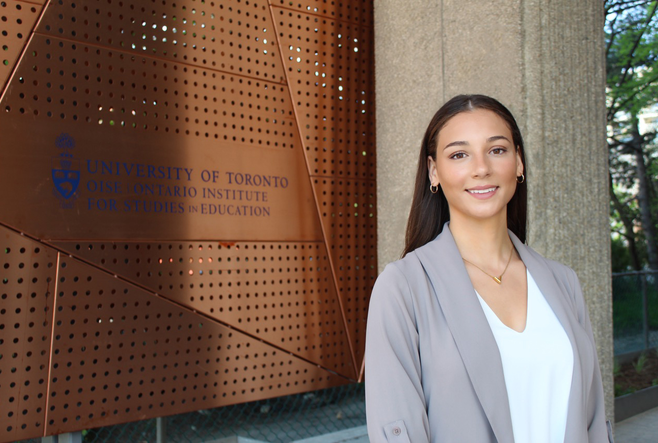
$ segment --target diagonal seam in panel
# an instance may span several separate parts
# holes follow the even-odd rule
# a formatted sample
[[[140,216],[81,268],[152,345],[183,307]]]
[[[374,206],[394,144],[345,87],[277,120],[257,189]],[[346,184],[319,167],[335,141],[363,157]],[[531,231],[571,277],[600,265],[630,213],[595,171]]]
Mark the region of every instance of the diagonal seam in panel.
[[[208,319],[198,313],[176,305],[78,260],[62,255],[58,306],[52,376],[57,382],[53,389],[47,434],[75,431],[87,427],[95,427],[273,397],[346,384],[349,380],[253,338],[235,329]]]
[[[329,2],[325,0],[298,0],[294,3],[286,0],[271,0],[274,6],[278,8],[287,10],[294,13],[302,13],[327,19],[360,25],[372,26],[373,18],[369,12],[372,12],[373,0],[337,0]]]
[[[0,102],[1,102],[9,85],[15,73],[25,54],[34,34],[50,3],[50,0],[48,0],[44,5],[29,3],[27,4],[34,5],[31,9],[42,8],[37,12],[35,12],[36,16],[32,25],[29,29],[29,36],[18,51],[13,51],[15,55],[13,61],[8,59],[1,61],[4,63],[8,63],[4,66],[9,68],[5,79],[0,78]],[[19,28],[28,28],[27,23],[21,19],[23,25]],[[25,2],[15,2],[17,9],[20,5],[20,3],[27,3]],[[10,30],[10,32],[16,30],[15,28]],[[0,41],[4,41],[4,39],[0,39]]]
[[[267,40],[267,29],[271,26],[264,2],[242,3],[238,0],[224,0],[218,9],[209,3],[196,6],[191,12],[196,15],[187,18],[190,28],[185,25],[188,11],[184,2],[179,3],[165,2],[153,5],[152,13],[140,19],[128,21],[123,17],[135,14],[131,2],[107,3],[90,0],[79,0],[75,3],[69,2],[55,4],[44,18],[43,25],[36,32],[42,35],[115,51],[134,57],[144,58],[182,64],[188,66],[280,84],[284,83],[283,68],[272,62],[277,59],[275,42]],[[84,28],[79,24],[86,8],[95,10],[98,23],[96,29]],[[70,21],[77,18],[76,25],[70,25]],[[225,45],[226,39],[236,44]]]
[[[50,341],[49,352],[48,370],[46,392],[46,401],[44,413],[44,424],[43,435],[45,438],[48,424],[48,415],[51,393],[51,378],[53,359],[53,351],[55,322],[57,305],[57,297],[59,282],[60,263],[62,252],[57,252],[55,279],[53,294]]]
[[[99,270],[127,284],[132,285],[158,299],[163,300],[179,308],[197,315],[217,324],[225,326],[253,339],[270,346],[282,352],[293,355],[289,350],[253,334],[239,327],[216,318],[203,312],[194,309],[180,302],[171,299],[158,293],[153,292],[150,288],[146,287],[139,283],[114,274],[92,262],[86,261],[74,256],[68,255],[86,265]],[[337,372],[331,368],[310,360],[298,354],[294,354],[295,357],[314,365],[348,380],[353,380],[353,379]],[[54,248],[59,249],[59,247],[54,245],[49,245]]]
[[[374,121],[374,91],[372,75],[372,28],[326,18],[318,19],[301,10],[296,13],[274,6],[273,13],[279,18],[274,22],[283,27],[278,33],[289,83],[289,92],[294,95],[300,132],[305,144],[304,149],[323,226],[324,232],[337,274],[337,284],[344,308],[343,312],[352,341],[356,361],[362,360],[367,306],[376,267],[376,221]]]
[[[56,251],[60,254],[70,257],[77,261],[100,271],[105,274],[135,287],[159,299],[161,299],[188,312],[192,312],[215,323],[235,330],[253,339],[268,345],[282,352],[293,355],[297,358],[317,366],[330,373],[341,377],[347,380],[354,381],[358,375],[355,370],[350,376],[340,373],[330,367],[307,358],[297,353],[292,353],[291,351],[251,333],[224,321],[218,319],[208,314],[199,311],[183,303],[171,299],[156,292],[143,284],[116,274],[94,262],[77,256],[72,255],[72,251],[68,251],[58,244],[34,238],[28,234],[20,233],[20,235],[43,244]],[[15,229],[0,222],[0,225],[11,231],[19,233]]]
[[[331,252],[340,272],[338,280],[340,295],[346,302],[346,309],[344,313],[353,342],[356,357],[359,362],[363,357],[367,305],[376,275],[376,198],[375,181],[331,177],[324,180],[313,176],[314,186],[319,199],[325,207],[333,206],[322,213],[324,227],[331,241]],[[331,205],[327,204],[329,199]]]
[[[311,242],[258,242],[213,240],[204,242],[193,241],[179,242],[60,241],[48,243],[87,263],[93,264],[124,280],[223,323],[235,325],[245,333],[351,379],[356,379],[357,375],[353,372],[351,356],[345,350],[347,340],[334,292],[326,287],[331,278],[327,252],[322,240]],[[264,268],[264,250],[269,255],[273,250],[286,265],[277,270]],[[181,274],[187,281],[184,287],[179,287]],[[221,276],[221,282],[213,288],[216,279]]]
[[[0,441],[29,439],[42,436],[47,398],[47,376],[49,369],[52,305],[52,294],[56,273],[54,266],[57,260],[57,251],[14,231],[0,227],[0,266],[3,270],[0,322],[0,371],[2,378],[0,385],[0,424],[3,430]]]
[[[314,189],[313,195],[317,211],[317,216],[322,230],[325,246],[327,250],[335,289],[342,315],[343,325],[348,338],[349,348],[354,366],[354,373],[358,375],[359,370],[351,336],[344,313],[345,311],[338,287],[336,270],[332,255],[330,251],[330,247],[324,225],[321,220],[320,208],[317,196]],[[283,48],[279,36],[279,32],[276,20],[274,14],[274,7],[270,0],[268,0],[270,13],[273,21],[279,50],[290,95],[297,126],[298,134],[303,155],[307,166],[309,183],[313,189],[313,184],[311,175],[311,171],[306,154],[303,152],[304,148],[304,139],[301,130],[298,112],[290,85],[290,81],[283,57]]]
[[[359,25],[362,26],[364,25],[357,21],[349,20],[342,18],[336,18],[324,15],[317,12],[311,12],[307,10],[299,10],[292,7],[287,6],[283,5],[273,5],[274,7],[294,13],[298,13],[302,12],[306,15],[321,18],[327,18],[333,21]]]
[[[213,72],[231,75],[230,76],[247,79],[256,79],[260,81],[276,85],[284,84],[284,82],[274,80],[251,77],[245,74],[233,72],[229,70],[220,70],[205,66],[177,60],[172,60],[165,57],[152,55],[144,55],[140,54],[139,57],[146,59],[179,65],[182,67],[187,67],[201,69]],[[33,34],[55,39],[70,43],[87,45],[96,48],[114,52],[132,57],[137,56],[132,52],[111,46],[94,43],[90,43],[83,41],[51,34],[35,30]]]
[[[191,81],[183,89],[175,89],[179,77],[162,75],[158,69],[163,65],[147,59],[136,60],[86,45],[66,43],[62,40],[37,34],[32,41],[26,59],[22,62],[2,103],[8,113],[0,122],[0,130],[6,138],[20,140],[22,149],[3,152],[0,199],[14,209],[2,215],[3,221],[40,238],[87,238],[166,239],[233,238],[249,235],[251,240],[322,240],[320,225],[313,223],[312,188],[296,184],[306,180],[306,165],[294,146],[297,140],[287,86],[198,70],[198,76],[207,77],[203,82]],[[258,203],[268,215],[273,208],[269,223],[262,223],[264,218],[247,214],[239,223],[224,223],[217,235],[218,199],[214,216],[198,214],[181,219],[182,211],[153,208],[153,200],[171,196],[174,203],[190,203],[174,193],[178,183],[206,186],[199,171],[210,167],[230,171],[294,178],[295,183],[287,189],[275,185],[263,190],[269,202]],[[152,181],[151,191],[145,190],[134,165],[154,163],[160,165],[186,167],[196,171],[195,176],[182,183],[163,176]],[[112,172],[122,189],[112,191],[111,195],[86,187],[103,174],[100,164],[129,166],[134,171]],[[153,112],[154,100],[137,100],[128,105],[119,97],[130,96],[131,85],[121,80],[122,72],[135,71],[133,87],[150,90],[166,112]],[[53,170],[62,168],[81,171],[74,194],[67,199],[52,178]],[[73,162],[62,161],[62,150],[57,146],[62,137],[74,143]],[[95,204],[96,197],[114,201],[120,210],[99,211]],[[60,70],[88,79],[93,86],[85,88],[59,74]],[[180,93],[174,102],[163,103],[155,88]],[[116,75],[97,80],[96,65],[105,66]],[[56,217],[25,217],[38,207],[41,213],[61,214]],[[189,94],[200,99],[190,107],[183,96]],[[143,212],[156,223],[141,224]],[[85,63],[59,63],[60,58],[70,62],[84,57]],[[261,102],[261,98],[277,102],[277,107]],[[101,107],[96,101],[95,96],[104,97]],[[182,69],[171,62],[168,69]],[[241,87],[251,82],[253,90]],[[223,183],[230,182],[222,171]],[[48,102],[59,103],[54,110]],[[145,203],[139,210],[134,205]],[[214,202],[214,195],[205,201]],[[73,217],[74,207],[80,210]],[[260,161],[243,161],[256,158]]]

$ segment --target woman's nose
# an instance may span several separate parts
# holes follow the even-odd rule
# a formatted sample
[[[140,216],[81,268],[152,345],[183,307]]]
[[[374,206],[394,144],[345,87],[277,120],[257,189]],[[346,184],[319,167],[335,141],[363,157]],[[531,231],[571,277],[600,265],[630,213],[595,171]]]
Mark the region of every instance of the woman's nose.
[[[473,172],[473,177],[484,177],[488,176],[491,172],[491,166],[488,158],[484,155],[474,155]]]

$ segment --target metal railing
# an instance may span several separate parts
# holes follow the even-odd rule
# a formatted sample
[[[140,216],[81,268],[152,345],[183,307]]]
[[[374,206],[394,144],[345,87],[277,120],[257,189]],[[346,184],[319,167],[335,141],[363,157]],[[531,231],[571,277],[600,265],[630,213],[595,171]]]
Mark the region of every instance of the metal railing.
[[[613,313],[613,323],[614,351],[615,355],[627,354],[653,348],[658,347],[658,271],[650,270],[618,273],[612,273]]]
[[[287,443],[365,425],[365,399],[364,384],[348,384],[348,385],[305,393],[206,410],[201,410],[158,419],[151,419],[82,431],[82,443],[197,443],[214,441],[230,437],[240,437],[254,441],[272,443]],[[39,443],[38,438],[21,443]]]

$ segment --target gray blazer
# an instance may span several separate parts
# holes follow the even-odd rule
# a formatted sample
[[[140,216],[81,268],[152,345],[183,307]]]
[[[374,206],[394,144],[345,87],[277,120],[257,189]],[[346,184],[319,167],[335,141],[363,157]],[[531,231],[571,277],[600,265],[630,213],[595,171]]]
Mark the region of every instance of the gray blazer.
[[[509,443],[514,441],[508,400],[500,356],[495,339],[474,290],[447,223],[436,239],[388,265],[376,281],[371,298],[368,316],[365,359],[366,405],[369,438],[371,442]],[[612,442],[611,431],[606,425],[601,377],[590,321],[577,276],[569,267],[543,257],[522,242],[510,232],[514,246],[568,335],[575,356],[565,436],[565,443]]]

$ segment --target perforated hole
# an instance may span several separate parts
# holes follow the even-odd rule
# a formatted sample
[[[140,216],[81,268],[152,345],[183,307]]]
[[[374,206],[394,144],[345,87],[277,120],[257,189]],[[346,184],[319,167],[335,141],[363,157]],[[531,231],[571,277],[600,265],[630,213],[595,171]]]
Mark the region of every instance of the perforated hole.
[[[0,403],[2,410],[0,417],[0,438],[3,442],[43,436],[43,421],[45,412],[53,297],[51,293],[54,284],[56,255],[52,250],[6,229],[0,227],[0,314]]]
[[[355,377],[339,305],[334,288],[326,250],[322,242],[284,243],[255,243],[249,242],[227,243],[95,243],[57,243],[62,247],[115,273],[169,298],[300,356],[351,378]]]
[[[137,416],[144,418],[182,411],[208,408],[292,392],[301,392],[317,386],[330,386],[343,383],[342,378],[240,333],[215,323],[102,272],[70,259],[63,259],[59,273],[48,420],[48,434],[84,428],[91,423],[100,426],[128,421]]]

